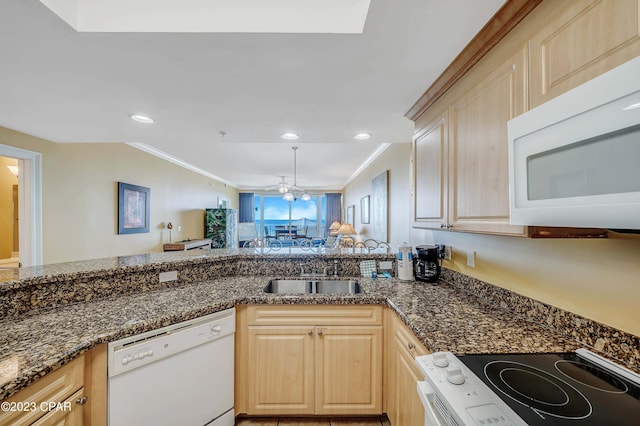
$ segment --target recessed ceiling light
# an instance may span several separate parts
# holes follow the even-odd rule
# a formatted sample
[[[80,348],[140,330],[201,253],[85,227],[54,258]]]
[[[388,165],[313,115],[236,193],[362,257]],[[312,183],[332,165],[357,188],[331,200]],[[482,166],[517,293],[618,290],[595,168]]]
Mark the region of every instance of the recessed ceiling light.
[[[132,114],[128,116],[133,120],[144,124],[150,124],[154,123],[154,120],[150,117],[144,115],[136,114]]]
[[[355,135],[354,134],[354,139],[359,140],[366,140],[370,138],[371,136],[371,134],[367,133],[359,133]]]
[[[631,110],[635,109],[640,108],[640,102],[639,102],[627,106],[622,109],[625,110]]]
[[[281,135],[281,138],[288,140],[295,140],[299,139],[300,136],[296,133],[290,132],[286,132]]]

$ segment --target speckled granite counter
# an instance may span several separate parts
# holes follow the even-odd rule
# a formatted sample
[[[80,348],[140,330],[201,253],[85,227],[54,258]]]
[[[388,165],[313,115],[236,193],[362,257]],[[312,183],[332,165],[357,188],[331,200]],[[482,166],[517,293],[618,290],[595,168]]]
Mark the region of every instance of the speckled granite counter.
[[[564,338],[560,332],[549,325],[505,307],[504,299],[499,303],[489,297],[479,298],[465,290],[465,286],[473,289],[474,293],[483,293],[476,283],[461,282],[460,274],[445,273],[444,278],[449,281],[436,284],[402,282],[395,279],[381,279],[359,278],[365,293],[356,295],[315,295],[287,296],[267,294],[262,291],[269,278],[259,266],[247,272],[234,255],[218,253],[218,257],[235,274],[186,283],[180,282],[165,288],[145,288],[130,292],[31,311],[15,317],[7,317],[0,321],[0,399],[4,399],[51,371],[56,369],[96,345],[229,308],[238,304],[301,304],[382,304],[390,306],[414,332],[427,347],[434,351],[447,350],[456,353],[525,352],[546,352],[569,351],[585,345],[572,338]],[[624,363],[637,367],[637,346],[634,352],[623,354]],[[352,264],[344,267],[343,276],[354,275],[353,264],[363,257],[350,257]],[[622,344],[635,345],[638,337],[627,336],[631,341]],[[611,346],[599,351],[610,355]],[[291,268],[290,264],[277,266],[273,268]],[[277,271],[272,276],[284,277]]]

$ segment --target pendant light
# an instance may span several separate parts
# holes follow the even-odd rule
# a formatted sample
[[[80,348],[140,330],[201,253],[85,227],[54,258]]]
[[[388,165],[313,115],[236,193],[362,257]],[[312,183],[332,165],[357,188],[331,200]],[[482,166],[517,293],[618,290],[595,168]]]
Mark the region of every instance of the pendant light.
[[[296,145],[292,147],[294,154],[294,162],[293,185],[287,188],[282,198],[287,201],[295,201],[296,198],[293,191],[301,191],[303,192],[300,198],[304,201],[308,201],[311,200],[311,196],[307,191],[302,189],[297,186],[297,152],[298,148]]]

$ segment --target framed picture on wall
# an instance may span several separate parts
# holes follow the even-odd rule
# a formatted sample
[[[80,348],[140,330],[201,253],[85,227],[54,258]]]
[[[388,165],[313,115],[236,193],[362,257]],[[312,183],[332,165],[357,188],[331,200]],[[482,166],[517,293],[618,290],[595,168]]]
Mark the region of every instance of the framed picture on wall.
[[[375,177],[372,181],[372,217],[373,223],[372,238],[381,241],[388,242],[388,229],[387,225],[388,221],[388,176],[389,172],[388,170]]]
[[[347,207],[346,214],[345,223],[347,223],[353,225],[354,225],[355,211],[355,205],[352,205]]]
[[[148,233],[150,228],[150,188],[119,182],[118,183],[118,234]]]
[[[368,195],[366,196],[361,198],[360,202],[361,206],[361,223],[364,224],[369,224],[370,222],[370,196]]]

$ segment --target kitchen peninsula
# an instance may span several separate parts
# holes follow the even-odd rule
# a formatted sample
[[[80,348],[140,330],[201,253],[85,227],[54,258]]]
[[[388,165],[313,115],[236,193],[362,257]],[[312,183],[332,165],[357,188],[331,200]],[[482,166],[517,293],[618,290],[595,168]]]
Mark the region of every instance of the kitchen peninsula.
[[[445,269],[441,280],[434,284],[358,277],[363,294],[283,295],[262,292],[269,279],[299,276],[301,262],[316,270],[338,259],[340,279],[357,277],[361,260],[395,261],[394,254],[292,253],[265,254],[245,249],[240,250],[204,250],[128,256],[20,269],[18,275],[1,277],[6,282],[0,283],[0,303],[2,315],[0,331],[0,399],[4,400],[47,374],[56,370],[101,344],[237,306],[256,305],[378,305],[385,309],[385,317],[398,317],[429,351],[452,351],[457,354],[499,352],[546,352],[571,351],[581,346],[588,346],[638,371],[638,338],[589,320]],[[159,273],[177,271],[177,280],[159,283]]]

